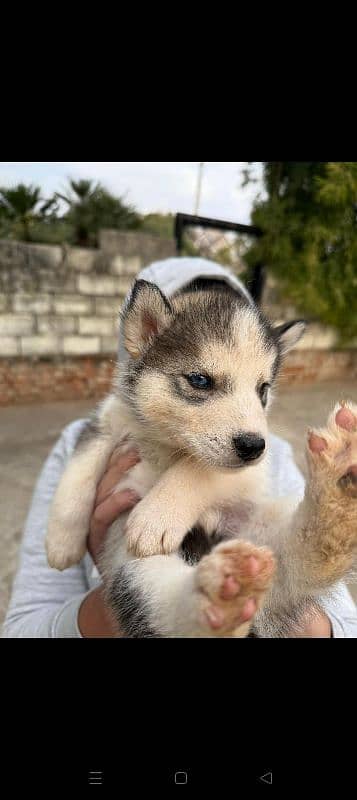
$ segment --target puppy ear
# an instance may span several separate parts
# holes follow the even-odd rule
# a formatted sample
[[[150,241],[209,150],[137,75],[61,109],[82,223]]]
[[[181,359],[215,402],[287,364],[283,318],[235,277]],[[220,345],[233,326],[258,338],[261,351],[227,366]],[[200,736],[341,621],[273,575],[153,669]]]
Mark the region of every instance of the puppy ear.
[[[304,334],[307,326],[306,320],[298,320],[297,321],[289,322],[275,328],[274,329],[274,333],[278,341],[283,356],[295,347]]]
[[[132,358],[139,358],[154,339],[158,335],[169,325],[173,312],[170,303],[157,286],[143,280],[139,280],[135,283],[130,297],[122,313],[122,322],[125,348]]]

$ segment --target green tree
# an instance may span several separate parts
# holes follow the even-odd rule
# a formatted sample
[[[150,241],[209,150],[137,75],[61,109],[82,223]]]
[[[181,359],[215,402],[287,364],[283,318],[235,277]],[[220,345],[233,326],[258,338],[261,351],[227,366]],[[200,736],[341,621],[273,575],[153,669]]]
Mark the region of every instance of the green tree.
[[[50,200],[44,201],[41,197],[41,187],[30,185],[19,184],[10,188],[0,187],[0,214],[1,226],[9,235],[24,241],[31,241],[31,230],[36,221],[40,219],[45,219],[48,214],[53,212],[55,201],[52,197]]]
[[[252,222],[263,230],[263,236],[250,249],[246,257],[250,266],[263,262],[279,280],[284,295],[293,301],[301,313],[335,327],[339,331],[341,343],[346,343],[357,334],[357,162],[263,162],[266,197],[257,201],[252,216]],[[249,172],[245,181],[250,180]]]
[[[73,230],[73,244],[85,247],[98,245],[98,234],[101,229],[106,228],[124,229],[128,230],[140,227],[140,218],[135,209],[131,206],[125,203],[123,198],[114,196],[100,184],[89,180],[70,180],[68,192],[64,195],[57,193],[57,197],[66,203],[68,208],[65,218]]]

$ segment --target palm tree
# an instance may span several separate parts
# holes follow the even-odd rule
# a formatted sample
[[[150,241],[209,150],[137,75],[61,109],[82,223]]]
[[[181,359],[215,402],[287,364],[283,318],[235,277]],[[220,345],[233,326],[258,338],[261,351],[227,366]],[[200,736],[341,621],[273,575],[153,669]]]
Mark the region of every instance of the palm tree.
[[[33,222],[37,216],[36,210],[41,202],[41,191],[38,186],[19,184],[11,188],[0,187],[0,204],[1,214],[4,219],[19,227],[20,238],[26,241],[31,241],[30,229]]]
[[[67,194],[61,194],[57,193],[57,197],[66,203],[69,209],[66,215],[66,220],[72,225],[74,232],[74,243],[80,246],[97,246],[99,230],[103,228],[130,229],[139,227],[140,219],[135,209],[125,203],[122,198],[114,196],[101,185],[90,180],[82,180],[76,181],[70,178]]]
[[[84,180],[76,181],[69,178],[69,185],[67,194],[63,194],[57,193],[57,197],[63,201],[68,205],[69,209],[66,216],[69,222],[73,224],[74,230],[74,240],[76,245],[88,247],[90,243],[90,209],[92,197],[98,187],[90,180]]]
[[[40,187],[32,185],[19,184],[11,188],[0,187],[0,214],[3,221],[8,224],[17,237],[26,242],[31,241],[31,228],[36,221],[47,218],[49,213],[56,214],[57,206],[57,200],[53,197],[46,201],[41,198],[41,191]]]

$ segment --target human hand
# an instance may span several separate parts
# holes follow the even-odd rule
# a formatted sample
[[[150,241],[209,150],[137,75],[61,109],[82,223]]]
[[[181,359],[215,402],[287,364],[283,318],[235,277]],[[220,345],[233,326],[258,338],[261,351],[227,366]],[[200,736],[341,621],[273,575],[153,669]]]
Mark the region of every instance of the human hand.
[[[99,556],[105,541],[106,533],[110,527],[120,515],[133,509],[140,499],[135,493],[129,490],[113,493],[113,491],[127,472],[140,462],[139,454],[134,449],[123,455],[117,448],[113,453],[105,473],[98,487],[94,508],[91,519],[88,541],[88,550],[95,564],[98,565]]]
[[[90,529],[88,539],[88,550],[95,564],[98,565],[99,557],[109,528],[121,514],[131,510],[140,499],[136,494],[128,490],[114,493],[113,491],[125,474],[139,462],[140,458],[137,452],[133,450],[123,455],[118,448],[112,455],[105,473],[98,487],[93,511],[90,523]],[[116,638],[121,636],[105,602],[103,588],[99,587],[87,595],[79,609],[78,618],[78,626],[83,638]]]

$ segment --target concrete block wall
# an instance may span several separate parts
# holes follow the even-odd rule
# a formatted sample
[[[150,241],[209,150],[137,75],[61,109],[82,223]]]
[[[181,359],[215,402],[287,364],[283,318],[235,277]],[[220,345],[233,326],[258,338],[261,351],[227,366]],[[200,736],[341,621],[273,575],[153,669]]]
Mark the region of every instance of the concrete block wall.
[[[301,318],[301,315],[292,304],[287,303],[282,300],[277,282],[272,276],[268,276],[266,283],[262,303],[262,309],[268,318],[277,324],[281,324],[288,321]],[[338,336],[335,329],[323,325],[317,322],[310,321],[307,330],[303,338],[298,344],[296,349],[300,351],[330,351],[335,349],[338,345]],[[352,343],[352,349],[357,348],[357,342]]]
[[[125,296],[132,285],[139,271],[153,260],[169,257],[175,254],[175,242],[145,234],[102,231],[99,250],[87,250],[79,248],[41,245],[32,245],[0,240],[0,358],[26,357],[30,358],[113,355],[117,349],[119,311]]]

